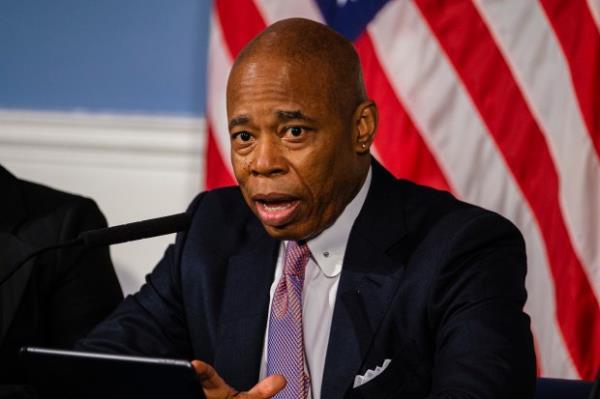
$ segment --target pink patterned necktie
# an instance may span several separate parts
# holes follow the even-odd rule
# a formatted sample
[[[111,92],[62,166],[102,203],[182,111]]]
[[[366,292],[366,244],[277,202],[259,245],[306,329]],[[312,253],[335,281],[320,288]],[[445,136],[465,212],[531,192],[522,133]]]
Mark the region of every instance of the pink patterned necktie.
[[[286,387],[276,395],[274,399],[303,399],[307,398],[310,381],[308,374],[305,370],[305,359],[302,316],[302,292],[306,265],[310,256],[310,250],[305,242],[289,241],[286,248],[285,261],[282,275],[274,293],[269,324],[268,340],[267,375],[280,374],[286,377],[287,383]]]

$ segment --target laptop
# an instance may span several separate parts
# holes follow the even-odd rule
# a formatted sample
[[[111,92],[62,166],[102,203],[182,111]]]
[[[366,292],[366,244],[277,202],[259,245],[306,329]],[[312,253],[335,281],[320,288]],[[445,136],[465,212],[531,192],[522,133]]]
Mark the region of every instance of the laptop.
[[[100,399],[113,398],[118,399],[147,398],[169,398],[192,399],[205,398],[202,389],[191,363],[185,360],[116,355],[33,347],[23,347],[20,354],[27,371],[29,384],[35,388],[39,398],[83,398]]]

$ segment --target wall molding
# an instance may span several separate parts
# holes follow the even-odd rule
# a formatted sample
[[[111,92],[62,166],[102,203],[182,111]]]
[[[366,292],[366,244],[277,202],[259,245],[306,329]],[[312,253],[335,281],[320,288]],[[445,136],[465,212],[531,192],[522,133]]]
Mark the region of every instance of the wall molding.
[[[105,114],[74,112],[52,112],[0,110],[0,160],[9,159],[15,161],[65,163],[89,163],[131,167],[176,168],[193,168],[198,170],[204,150],[205,124],[204,118],[198,117]]]
[[[90,114],[78,112],[41,112],[0,110],[0,162],[16,176],[70,192],[77,193],[94,198],[106,216],[109,224],[114,225],[183,211],[196,193],[201,190],[205,134],[204,119],[173,116]],[[174,237],[155,238],[125,245],[111,247],[112,258],[123,289],[127,293],[135,292],[144,281],[144,277],[162,256],[164,249]]]

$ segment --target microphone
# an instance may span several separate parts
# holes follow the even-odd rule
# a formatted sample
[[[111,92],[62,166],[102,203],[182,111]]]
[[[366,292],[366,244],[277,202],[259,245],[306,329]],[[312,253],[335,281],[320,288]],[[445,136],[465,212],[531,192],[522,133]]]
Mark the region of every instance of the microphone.
[[[105,228],[96,229],[82,232],[75,239],[68,241],[43,247],[29,254],[23,259],[5,276],[0,281],[0,287],[31,259],[47,251],[63,248],[79,246],[86,248],[90,248],[99,246],[116,244],[159,236],[187,230],[189,227],[191,219],[189,215],[185,213],[181,213],[172,215]]]
[[[185,213],[178,214],[141,221],[105,228],[91,230],[80,233],[76,240],[81,240],[85,247],[92,247],[122,243],[132,241],[164,235],[186,230],[189,226],[190,222],[190,216]]]

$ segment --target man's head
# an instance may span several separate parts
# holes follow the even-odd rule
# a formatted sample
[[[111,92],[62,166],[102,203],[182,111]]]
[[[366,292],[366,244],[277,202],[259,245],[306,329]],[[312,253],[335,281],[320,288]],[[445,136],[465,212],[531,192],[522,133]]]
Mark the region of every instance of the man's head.
[[[244,48],[236,60],[229,78],[227,90],[227,106],[229,129],[231,137],[231,158],[235,175],[246,201],[271,236],[281,239],[310,239],[332,224],[359,190],[367,174],[370,162],[369,148],[372,142],[377,122],[377,111],[374,103],[366,98],[358,56],[350,42],[324,25],[304,19],[287,19],[271,25]]]

